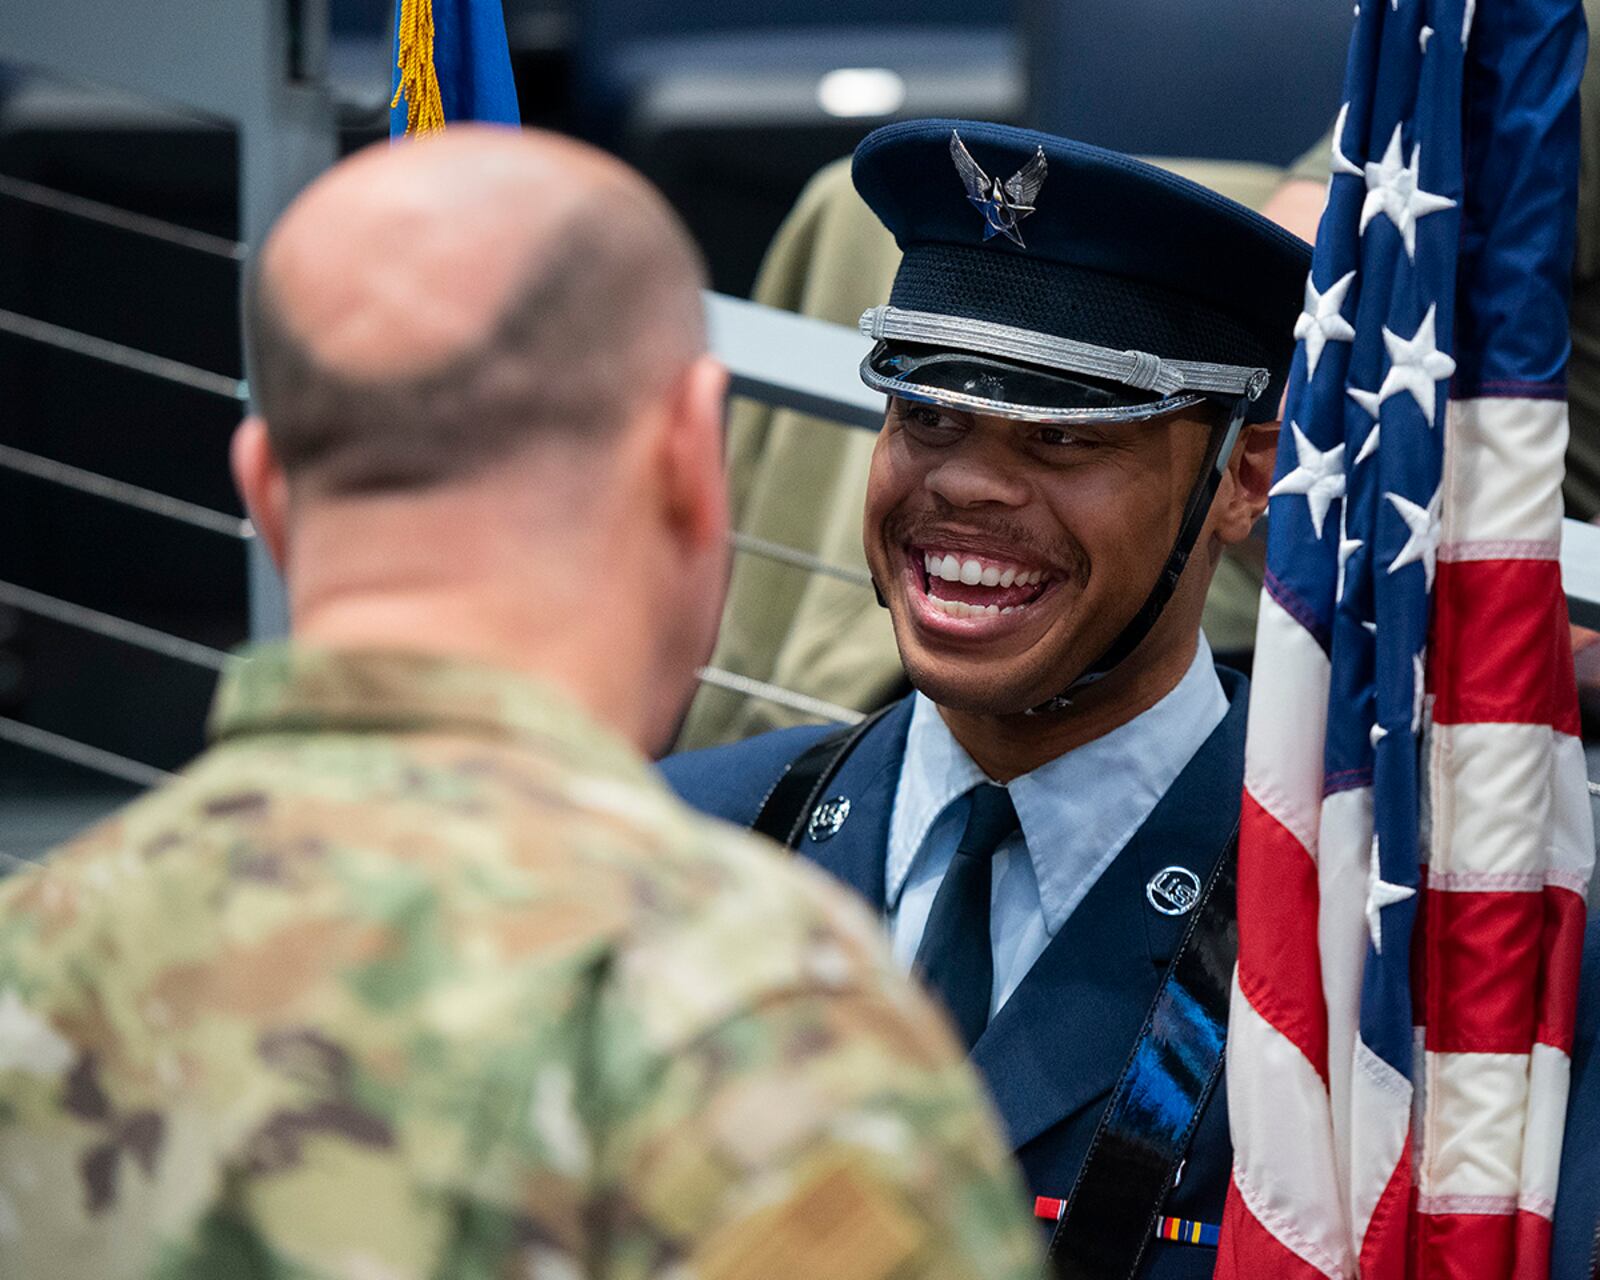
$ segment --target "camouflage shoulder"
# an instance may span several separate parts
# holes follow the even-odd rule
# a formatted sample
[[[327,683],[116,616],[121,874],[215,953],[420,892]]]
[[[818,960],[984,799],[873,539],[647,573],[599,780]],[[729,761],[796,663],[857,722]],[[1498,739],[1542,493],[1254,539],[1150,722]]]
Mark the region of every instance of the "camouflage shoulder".
[[[636,873],[643,882],[627,932],[617,940],[617,981],[648,1014],[652,1039],[666,1051],[720,1021],[777,994],[799,990],[882,989],[890,999],[909,999],[919,1015],[926,1010],[907,982],[895,973],[881,925],[856,895],[815,866],[746,831],[687,809],[673,797],[665,796],[653,819],[659,842]]]
[[[703,836],[716,859],[733,868],[738,887],[680,929],[663,927],[618,953],[616,981],[602,1001],[593,1097],[606,1145],[604,1201],[614,1206],[624,1247],[647,1255],[671,1242],[686,1253],[689,1273],[727,1280],[769,1280],[826,1274],[836,1280],[880,1280],[909,1275],[941,1280],[1021,1280],[1039,1275],[1038,1234],[994,1109],[941,1014],[893,965],[879,927],[860,903],[820,872],[734,830],[712,829]]]

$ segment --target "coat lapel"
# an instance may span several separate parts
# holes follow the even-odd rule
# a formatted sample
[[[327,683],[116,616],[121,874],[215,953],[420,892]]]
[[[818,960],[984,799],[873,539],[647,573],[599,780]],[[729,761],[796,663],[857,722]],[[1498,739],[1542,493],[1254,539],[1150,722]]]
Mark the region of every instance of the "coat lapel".
[[[1189,921],[1159,914],[1145,900],[1148,878],[1169,865],[1188,866],[1203,882],[1230,837],[1242,793],[1246,681],[1230,672],[1221,671],[1231,708],[1130,842],[1090,890],[975,1045],[972,1060],[986,1077],[1015,1149],[1109,1093],[1132,1050],[1165,969]]]
[[[884,909],[886,861],[891,814],[911,716],[912,700],[907,696],[861,739],[822,794],[824,800],[840,797],[850,800],[850,813],[834,835],[819,842],[807,831],[797,851],[855,889],[879,913]]]

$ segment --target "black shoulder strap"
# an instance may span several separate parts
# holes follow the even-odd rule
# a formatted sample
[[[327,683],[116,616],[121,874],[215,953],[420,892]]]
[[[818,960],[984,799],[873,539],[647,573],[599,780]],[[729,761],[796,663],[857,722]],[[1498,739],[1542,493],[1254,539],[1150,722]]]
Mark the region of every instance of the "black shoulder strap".
[[[1236,882],[1238,826],[1208,881],[1189,928],[1165,974],[1147,1018],[1100,1121],[1050,1246],[1048,1263],[1060,1280],[1127,1280],[1135,1274],[1206,1105],[1221,1075],[1232,970],[1237,956]],[[1148,1105],[1152,1097],[1163,1100],[1159,1109]]]
[[[871,728],[893,707],[892,703],[852,726],[843,726],[819,739],[793,760],[775,782],[750,826],[751,830],[794,849],[798,848],[809,815],[827,786],[850,753]]]

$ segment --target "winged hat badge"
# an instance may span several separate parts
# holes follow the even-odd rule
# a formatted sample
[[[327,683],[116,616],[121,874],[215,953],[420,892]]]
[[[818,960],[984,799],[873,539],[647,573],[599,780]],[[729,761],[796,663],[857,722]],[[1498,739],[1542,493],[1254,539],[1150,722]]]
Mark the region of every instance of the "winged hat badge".
[[[1018,223],[1037,209],[1034,203],[1047,175],[1047,161],[1041,146],[1027,163],[1003,183],[997,178],[991,179],[969,154],[957,131],[953,129],[950,142],[951,156],[965,186],[968,199],[985,219],[984,241],[1001,233],[1019,246],[1027,248],[1018,230]]]

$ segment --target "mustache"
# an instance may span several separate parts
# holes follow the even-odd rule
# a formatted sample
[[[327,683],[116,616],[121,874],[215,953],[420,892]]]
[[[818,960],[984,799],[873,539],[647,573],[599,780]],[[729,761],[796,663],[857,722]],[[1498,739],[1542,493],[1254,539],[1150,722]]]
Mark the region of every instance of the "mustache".
[[[1076,585],[1084,585],[1089,575],[1089,560],[1080,545],[1070,538],[1044,540],[1028,527],[1002,517],[989,517],[979,520],[967,519],[957,523],[931,515],[907,512],[890,514],[882,524],[882,534],[886,542],[902,545],[911,544],[924,545],[972,540],[1007,546],[1060,572]]]

